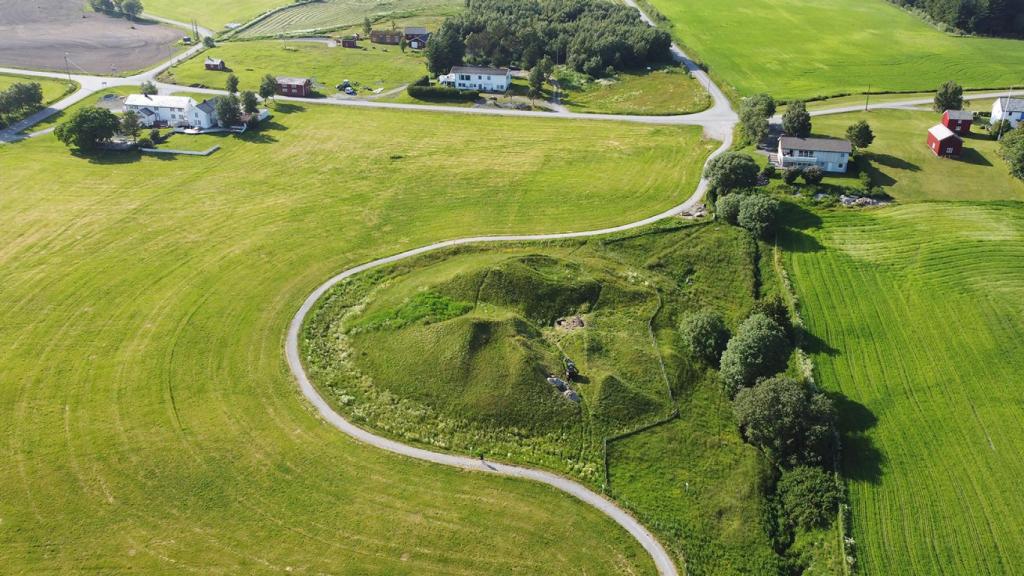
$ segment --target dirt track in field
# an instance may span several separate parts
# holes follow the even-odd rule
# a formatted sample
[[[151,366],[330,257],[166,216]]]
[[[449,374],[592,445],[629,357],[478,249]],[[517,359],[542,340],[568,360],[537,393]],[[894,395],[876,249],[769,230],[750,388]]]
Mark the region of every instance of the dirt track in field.
[[[71,72],[85,72],[97,74],[140,70],[170,58],[183,32],[168,26],[133,22],[87,11],[84,0],[0,0],[0,66],[45,70],[64,70],[64,56],[66,51],[72,64]]]

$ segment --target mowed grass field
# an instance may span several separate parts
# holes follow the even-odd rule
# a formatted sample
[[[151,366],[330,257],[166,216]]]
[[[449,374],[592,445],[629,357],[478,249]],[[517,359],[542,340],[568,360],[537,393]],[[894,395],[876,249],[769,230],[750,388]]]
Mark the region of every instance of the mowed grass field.
[[[239,77],[240,90],[258,90],[262,78],[267,74],[278,76],[311,77],[327,86],[326,92],[335,93],[334,86],[346,79],[374,89],[390,89],[412,82],[427,73],[422,55],[409,51],[403,54],[396,46],[380,47],[364,42],[366,49],[330,48],[323,43],[270,41],[226,42],[170,69],[162,78],[187,87],[196,84],[223,90],[229,72],[205,70],[204,61],[207,56],[223,59],[232,73]],[[360,89],[359,94],[369,94],[364,90]]]
[[[661,211],[691,194],[707,150],[696,129],[542,120],[479,118],[382,111],[281,105],[265,131],[222,141],[222,150],[207,158],[77,157],[50,136],[0,148],[0,168],[7,189],[0,199],[0,374],[0,451],[0,565],[9,573],[55,572],[252,574],[309,573],[392,574],[651,574],[654,568],[640,547],[605,517],[562,494],[535,484],[476,475],[411,461],[360,445],[318,420],[297,391],[283,358],[284,331],[296,309],[315,285],[347,266],[440,239],[486,233],[574,230],[617,224]]]
[[[296,6],[276,13],[268,17],[239,33],[239,38],[255,38],[318,31],[332,30],[361,24],[367,18],[374,22],[416,16],[435,16],[453,13],[464,5],[456,0],[406,0],[396,3],[389,0],[327,0]]]
[[[932,112],[895,110],[875,110],[877,111],[815,117],[813,121],[814,133],[818,135],[844,138],[848,126],[862,119],[870,123],[876,139],[863,153],[870,166],[869,171],[875,183],[884,187],[884,191],[900,201],[951,200],[1024,200],[1024,182],[1012,177],[1006,164],[998,155],[999,143],[977,128],[964,141],[964,151],[960,159],[937,158],[926,145],[927,129],[940,122],[940,115]],[[838,184],[856,184],[856,178],[830,178],[826,181]]]
[[[201,25],[218,33],[227,23],[237,23],[242,24],[267,11],[290,3],[285,0],[217,0],[213,2],[202,0],[148,0],[145,4],[146,12],[187,23],[195,20]]]
[[[1024,57],[1024,41],[986,38],[962,38],[944,34],[910,14],[882,0],[650,0],[653,5],[672,22],[671,31],[676,39],[691,49],[692,55],[706,63],[715,77],[742,95],[766,92],[783,99],[802,99],[873,90],[931,90],[948,80],[956,80],[967,88],[1006,87],[1024,82],[1024,68],[1018,64]]]
[[[1024,394],[1024,206],[1020,203],[921,203],[883,210],[826,212],[803,220],[807,229],[783,237],[788,263],[802,303],[804,319],[811,333],[820,340],[815,357],[819,384],[847,398],[839,406],[844,437],[844,474],[848,477],[860,574],[1007,575],[1024,573],[1024,494],[1018,488],[1024,469]]]

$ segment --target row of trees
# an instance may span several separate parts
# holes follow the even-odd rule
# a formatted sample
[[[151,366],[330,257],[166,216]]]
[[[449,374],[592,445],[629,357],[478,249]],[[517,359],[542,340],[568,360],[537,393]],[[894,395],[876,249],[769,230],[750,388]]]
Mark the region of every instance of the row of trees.
[[[893,4],[918,10],[932,20],[948,27],[966,32],[986,35],[1019,37],[1024,35],[1024,19],[1020,16],[1024,11],[1024,0],[890,0]]]
[[[102,12],[110,14],[121,14],[131,19],[135,19],[143,13],[144,9],[141,0],[89,0],[90,7],[97,12]]]
[[[497,66],[517,65],[531,69],[545,56],[555,63],[564,63],[575,70],[596,76],[671,60],[671,38],[667,32],[646,25],[639,17],[637,10],[620,4],[598,0],[473,0],[466,11],[445,21],[433,37],[427,51],[428,68],[435,74],[447,73],[452,66],[464,63]]]
[[[19,82],[0,92],[0,129],[38,110],[42,107],[43,95],[41,84],[35,82]]]

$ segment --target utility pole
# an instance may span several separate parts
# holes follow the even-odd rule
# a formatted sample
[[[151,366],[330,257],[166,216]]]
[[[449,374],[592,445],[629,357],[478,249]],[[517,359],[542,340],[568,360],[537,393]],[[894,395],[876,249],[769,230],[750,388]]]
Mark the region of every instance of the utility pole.
[[[999,127],[997,135],[997,141],[1000,141],[1003,134],[1002,126],[1003,128],[1003,121],[1009,113],[1007,109],[1009,108],[1011,104],[1013,91],[1014,87],[1011,85],[1006,101],[1006,106],[1003,110],[1003,117],[999,121]]]
[[[868,111],[869,107],[869,103],[871,87],[869,83],[867,90],[865,94],[865,104],[864,111]]]

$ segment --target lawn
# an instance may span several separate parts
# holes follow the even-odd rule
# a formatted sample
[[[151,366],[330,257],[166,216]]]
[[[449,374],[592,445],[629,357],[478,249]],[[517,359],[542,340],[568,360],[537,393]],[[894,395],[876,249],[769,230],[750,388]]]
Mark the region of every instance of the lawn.
[[[1024,183],[1010,175],[1007,165],[997,154],[999,144],[986,133],[975,129],[975,133],[965,139],[964,152],[960,160],[937,158],[926,145],[927,129],[939,122],[940,116],[936,113],[919,111],[875,110],[877,111],[815,117],[813,123],[815,134],[845,138],[846,127],[862,119],[868,121],[876,137],[875,142],[863,153],[871,166],[869,171],[875,183],[884,187],[885,191],[898,200],[906,202],[932,200],[1024,200]],[[828,178],[827,182],[838,184],[856,182],[855,178]]]
[[[958,203],[918,203],[884,210],[824,212],[803,218],[806,229],[782,238],[809,330],[820,340],[815,356],[819,384],[845,398],[839,409],[844,436],[844,473],[848,477],[860,571],[865,574],[970,574],[978,576],[1016,574],[1024,564],[1024,494],[1017,488],[1024,473],[1024,402],[1024,205],[1017,203]]]
[[[456,0],[407,0],[397,3],[387,0],[328,0],[296,6],[279,12],[240,32],[239,38],[257,38],[284,35],[320,33],[363,24],[365,17],[381,26],[386,25],[390,28],[391,21],[419,16],[428,17],[452,14],[463,6],[463,2]]]
[[[43,104],[47,105],[57,101],[66,95],[74,91],[78,88],[78,83],[51,78],[28,76],[23,76],[0,74],[0,92],[7,90],[14,84],[19,83],[37,83],[41,85],[43,93]]]
[[[125,86],[121,87],[109,88],[91,95],[67,108],[52,115],[24,131],[29,133],[43,130],[53,127],[68,118],[78,110],[85,107],[94,106],[102,100],[108,95],[126,96],[134,93],[138,93],[138,87]]]
[[[226,42],[170,69],[162,78],[184,86],[201,85],[212,88],[223,89],[229,72],[207,71],[203,64],[206,56],[223,59],[231,72],[238,76],[241,90],[258,90],[261,79],[267,74],[278,76],[310,77],[325,85],[324,93],[336,93],[334,86],[347,79],[364,87],[388,90],[414,81],[426,73],[423,56],[411,51],[403,53],[396,46],[384,47],[364,43],[364,49],[330,48],[321,43],[290,41],[251,41],[247,42]],[[360,94],[370,94],[368,90],[360,89]]]
[[[267,130],[224,141],[222,150],[207,158],[72,155],[50,135],[0,148],[0,171],[8,188],[0,199],[0,374],[0,424],[5,466],[0,467],[1,564],[11,573],[65,572],[250,574],[311,573],[408,574],[650,574],[654,568],[642,549],[605,516],[545,486],[457,471],[401,458],[361,445],[321,422],[298,393],[283,357],[284,328],[309,292],[331,274],[357,263],[442,239],[476,234],[576,230],[618,224],[659,212],[689,196],[710,144],[699,145],[699,129],[545,120],[460,117],[456,124],[449,115],[280,104]]]
[[[588,80],[578,83],[573,81],[577,75],[563,75],[562,81],[569,94],[561,101],[572,111],[579,112],[646,115],[665,115],[695,113],[705,109],[711,104],[710,97],[700,83],[690,77],[681,66],[642,72],[622,72],[608,80]]]
[[[956,80],[968,88],[1004,87],[1024,82],[1024,69],[1018,64],[1024,57],[1024,41],[986,38],[962,38],[944,34],[910,14],[881,0],[650,0],[653,5],[671,21],[671,34],[692,51],[692,56],[705,62],[714,76],[742,96],[765,91],[781,99],[822,97],[869,90],[880,91],[932,90],[947,80]]]
[[[291,3],[286,0],[217,0],[213,2],[201,0],[146,0],[145,5],[146,12],[187,23],[194,20],[217,33],[228,23],[237,23],[242,24],[267,11]]]

